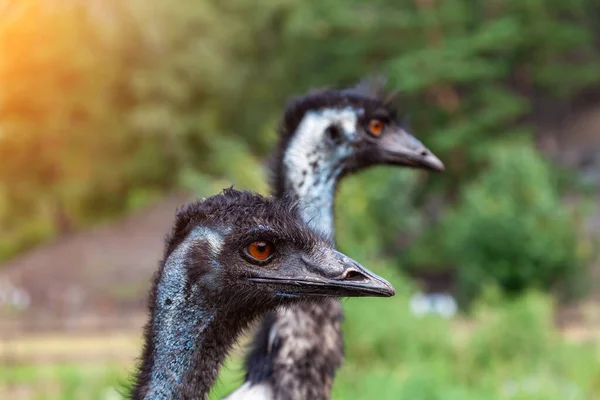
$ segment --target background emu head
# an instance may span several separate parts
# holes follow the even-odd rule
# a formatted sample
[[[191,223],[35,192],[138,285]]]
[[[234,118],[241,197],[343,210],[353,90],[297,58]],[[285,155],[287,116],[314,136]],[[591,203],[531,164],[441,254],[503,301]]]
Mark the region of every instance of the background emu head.
[[[343,91],[327,90],[319,90],[292,100],[286,108],[281,125],[280,149],[276,162],[275,177],[277,186],[277,193],[282,193],[286,184],[300,194],[312,186],[330,182],[332,185],[338,177],[351,172],[374,165],[393,165],[437,171],[443,171],[444,164],[426,147],[409,132],[389,98],[385,98],[382,88],[362,84],[357,88]]]

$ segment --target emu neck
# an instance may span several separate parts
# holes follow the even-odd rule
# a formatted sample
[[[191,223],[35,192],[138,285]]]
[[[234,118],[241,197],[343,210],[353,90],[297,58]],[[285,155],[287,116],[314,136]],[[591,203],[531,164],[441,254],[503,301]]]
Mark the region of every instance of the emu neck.
[[[179,310],[178,322],[157,326],[158,330],[156,339],[154,356],[146,361],[150,364],[150,379],[147,391],[143,399],[162,400],[206,399],[217,377],[220,367],[223,362],[237,335],[230,335],[231,330],[225,334],[221,328],[216,316],[190,305],[191,309]]]
[[[191,243],[202,241],[209,251],[216,253],[222,244],[222,238],[213,231],[205,229],[197,229],[169,255],[160,271],[153,290],[151,319],[146,329],[144,354],[142,364],[133,393],[133,399],[162,400],[206,399],[218,373],[219,368],[238,334],[243,328],[244,321],[228,319],[226,314],[206,298],[204,285],[209,285],[212,279],[210,267],[200,281],[190,285],[187,273]],[[218,268],[218,264],[211,267]]]
[[[319,231],[326,235],[329,239],[334,240],[334,203],[337,179],[334,171],[330,174],[327,172],[321,172],[317,171],[315,175],[307,174],[304,186],[299,188],[294,182],[287,182],[288,193],[293,193],[296,197],[300,204],[302,218],[311,228]],[[326,177],[332,174],[330,178]],[[325,177],[321,179],[318,177]]]
[[[334,200],[337,183],[341,175],[345,160],[352,155],[352,149],[349,143],[357,122],[356,110],[349,108],[342,109],[329,109],[307,112],[297,129],[293,137],[287,145],[281,158],[281,165],[277,166],[279,175],[279,190],[296,196],[303,209],[303,219],[314,229],[319,230],[334,240]],[[326,132],[332,127],[339,129],[337,138],[329,137]],[[280,191],[279,196],[284,195]]]

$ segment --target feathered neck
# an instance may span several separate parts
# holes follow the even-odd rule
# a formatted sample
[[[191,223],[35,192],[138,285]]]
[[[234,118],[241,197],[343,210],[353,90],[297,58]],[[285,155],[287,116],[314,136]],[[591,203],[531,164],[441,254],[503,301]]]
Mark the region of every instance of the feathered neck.
[[[223,310],[220,306],[221,302],[206,298],[207,294],[196,284],[191,284],[188,275],[188,255],[191,240],[181,244],[163,263],[156,274],[150,298],[150,319],[145,329],[143,354],[131,395],[134,400],[168,400],[206,399],[222,363],[237,337],[257,314],[250,304],[245,304],[249,312],[244,313],[234,309]]]
[[[207,399],[211,388],[217,378],[220,367],[243,327],[237,326],[225,326],[216,315],[205,313],[199,318],[198,310],[183,310],[177,318],[177,322],[163,321],[161,325],[154,322],[157,331],[155,337],[146,342],[145,346],[150,349],[144,356],[132,398],[136,400],[188,400]]]
[[[275,195],[280,196],[292,194],[300,203],[303,220],[312,228],[319,231],[334,241],[334,205],[335,193],[338,182],[344,172],[344,165],[352,155],[352,146],[341,137],[335,145],[325,138],[327,132],[333,125],[342,131],[341,136],[353,135],[357,121],[356,111],[351,107],[340,109],[326,109],[314,111],[306,111],[294,134],[285,140],[284,145],[280,147],[273,170],[276,191]]]

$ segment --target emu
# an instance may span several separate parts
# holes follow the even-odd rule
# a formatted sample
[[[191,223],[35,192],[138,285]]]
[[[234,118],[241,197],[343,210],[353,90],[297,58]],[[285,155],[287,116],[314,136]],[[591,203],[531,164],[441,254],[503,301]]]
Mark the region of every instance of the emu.
[[[175,225],[166,240],[164,258],[154,278],[149,300],[150,318],[145,328],[142,358],[130,393],[133,399],[206,399],[225,357],[241,332],[258,316],[276,307],[314,302],[325,297],[394,296],[394,289],[390,284],[348,257],[334,250],[327,239],[313,232],[301,219],[298,205],[288,199],[264,198],[256,194],[228,189],[221,194],[190,204],[177,213]]]
[[[293,100],[285,108],[280,128],[280,140],[271,169],[273,191],[276,196],[290,195],[302,204],[302,219],[334,241],[334,201],[337,185],[343,177],[375,165],[390,165],[438,171],[444,171],[444,164],[404,127],[394,106],[386,98],[382,80],[365,80],[355,88],[341,91],[319,90]],[[255,336],[246,360],[246,374],[244,384],[225,398],[229,400],[258,399],[275,399],[280,400],[307,399],[316,400],[329,399],[335,372],[343,360],[343,344],[341,328],[342,312],[340,303],[332,298],[317,303],[307,303],[267,314]]]

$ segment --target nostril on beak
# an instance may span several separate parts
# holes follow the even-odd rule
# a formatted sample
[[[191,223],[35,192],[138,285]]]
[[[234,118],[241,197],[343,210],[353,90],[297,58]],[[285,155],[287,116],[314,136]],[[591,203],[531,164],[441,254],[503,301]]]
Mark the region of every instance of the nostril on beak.
[[[422,154],[420,155],[424,157],[429,155],[429,152],[427,150],[423,150],[419,153]]]
[[[366,280],[365,276],[359,272],[355,270],[349,270],[344,273],[342,278],[344,281],[348,281],[361,282]]]

